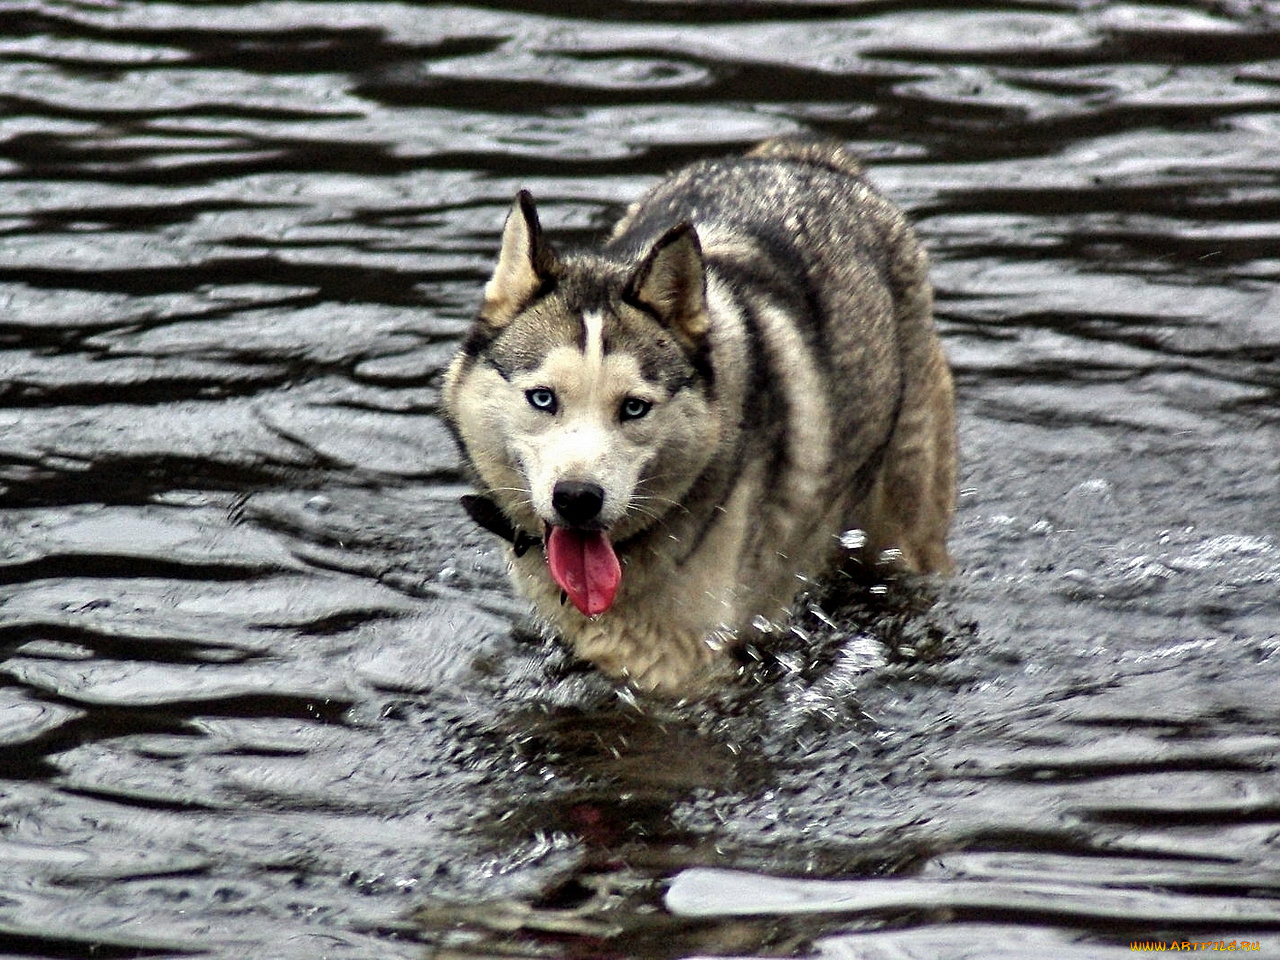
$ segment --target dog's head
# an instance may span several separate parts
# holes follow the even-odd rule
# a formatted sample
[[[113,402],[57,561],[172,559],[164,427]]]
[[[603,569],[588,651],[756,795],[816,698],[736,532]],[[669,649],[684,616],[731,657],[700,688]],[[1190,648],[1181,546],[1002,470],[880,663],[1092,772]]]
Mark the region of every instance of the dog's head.
[[[626,260],[587,255],[561,258],[544,239],[530,194],[522,191],[506,221],[499,258],[476,321],[445,381],[445,409],[486,492],[518,530],[546,535],[551,572],[583,613],[598,613],[612,602],[617,562],[612,546],[645,530],[674,509],[708,462],[721,434],[710,357],[704,265],[697,233],[689,223],[677,224],[645,250]],[[576,591],[566,580],[586,580],[585,591]]]

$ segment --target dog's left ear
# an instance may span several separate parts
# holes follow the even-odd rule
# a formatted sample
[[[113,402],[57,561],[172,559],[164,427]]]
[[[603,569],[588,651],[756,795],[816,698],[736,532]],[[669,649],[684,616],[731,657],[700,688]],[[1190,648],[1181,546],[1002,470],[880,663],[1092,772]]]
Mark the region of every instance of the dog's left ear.
[[[531,193],[521,189],[505,222],[498,261],[493,274],[484,289],[484,300],[478,319],[496,330],[504,327],[524,309],[553,285],[559,268],[558,258],[544,238]]]
[[[707,334],[709,323],[706,309],[705,274],[701,245],[695,229],[689,222],[681,222],[659,238],[634,273],[624,292],[625,299],[654,314],[689,346],[699,346]]]

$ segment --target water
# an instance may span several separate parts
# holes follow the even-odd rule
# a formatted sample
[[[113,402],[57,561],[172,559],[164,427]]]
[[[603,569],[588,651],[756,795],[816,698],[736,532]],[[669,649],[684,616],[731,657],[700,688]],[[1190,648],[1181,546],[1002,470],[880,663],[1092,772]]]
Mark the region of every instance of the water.
[[[0,651],[0,955],[19,957],[639,957],[811,955],[837,959],[1132,955],[1132,942],[1234,942],[1280,957],[1280,5],[1268,3],[681,3],[422,5],[298,2],[224,5],[102,2],[14,4],[0,12]],[[953,544],[961,571],[931,597],[898,585],[859,598],[820,597],[740,686],[704,705],[659,705],[621,695],[525,629],[489,538],[462,517],[457,459],[438,418],[439,375],[476,303],[511,195],[528,186],[561,241],[587,240],[672,165],[796,130],[840,136],[868,157],[877,183],[911,212],[935,258],[940,320],[959,384],[964,486]]]

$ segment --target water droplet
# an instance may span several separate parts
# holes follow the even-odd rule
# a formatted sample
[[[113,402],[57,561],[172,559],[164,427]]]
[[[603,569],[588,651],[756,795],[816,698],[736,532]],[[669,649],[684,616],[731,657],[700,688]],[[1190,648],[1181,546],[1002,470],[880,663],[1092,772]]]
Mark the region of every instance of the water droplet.
[[[1083,481],[1072,488],[1068,495],[1097,496],[1104,496],[1111,492],[1112,486],[1110,482],[1102,478],[1093,478]]]
[[[862,529],[850,529],[840,534],[838,538],[841,545],[844,549],[851,550],[858,550],[865,546],[868,540],[867,534]]]

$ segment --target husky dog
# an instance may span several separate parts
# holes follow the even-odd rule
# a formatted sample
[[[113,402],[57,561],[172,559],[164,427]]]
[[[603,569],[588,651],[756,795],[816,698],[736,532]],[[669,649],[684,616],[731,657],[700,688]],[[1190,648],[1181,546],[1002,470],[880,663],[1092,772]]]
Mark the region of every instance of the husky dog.
[[[835,144],[775,139],[740,157],[694,164],[662,182],[631,207],[600,250],[561,256],[544,239],[531,196],[522,190],[505,223],[498,261],[472,329],[445,375],[444,410],[481,494],[463,500],[472,519],[509,541],[512,578],[544,622],[605,673],[644,689],[679,695],[696,692],[731,661],[726,648],[784,618],[800,590],[850,557],[873,565],[887,557],[907,572],[941,572],[951,567],[945,541],[954,506],[956,459],[952,379],[933,325],[926,257],[901,213],[869,185],[856,158]]]

